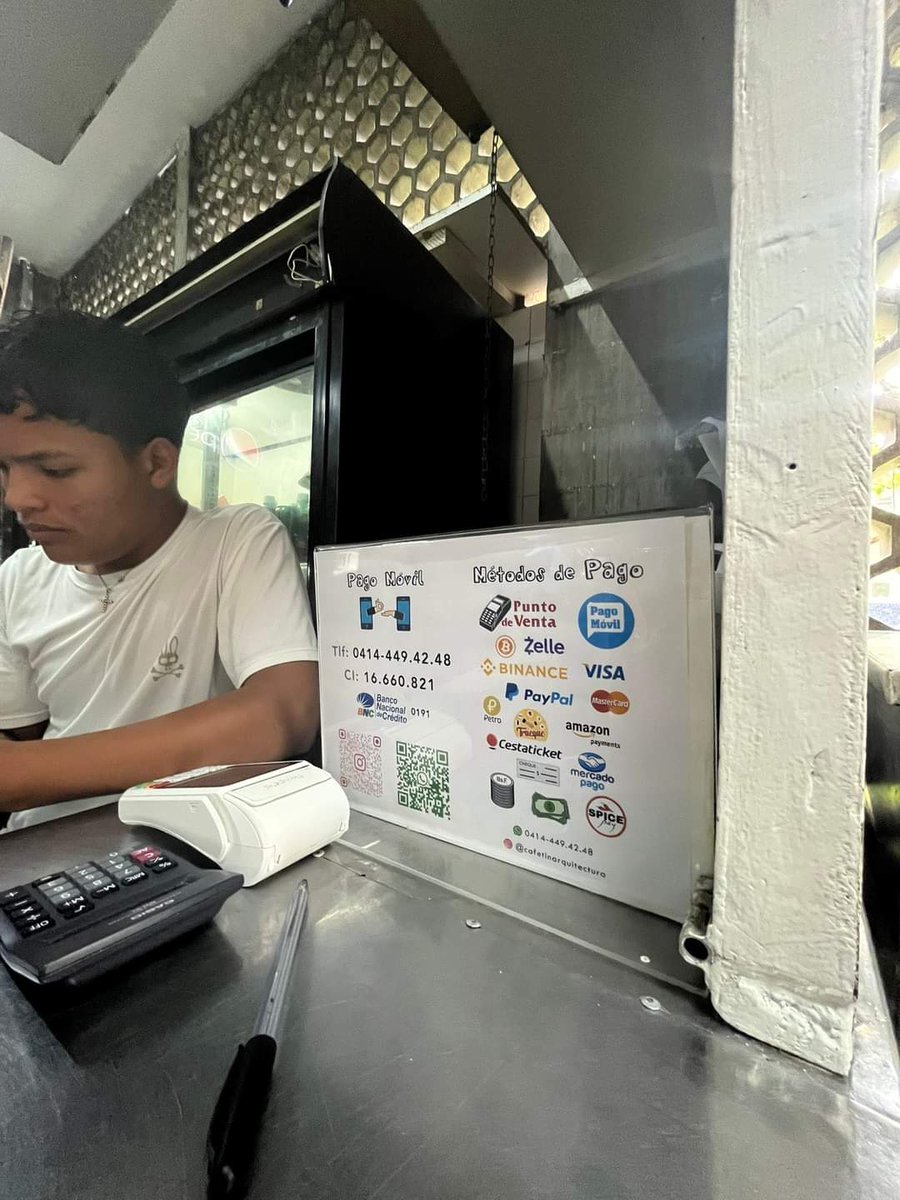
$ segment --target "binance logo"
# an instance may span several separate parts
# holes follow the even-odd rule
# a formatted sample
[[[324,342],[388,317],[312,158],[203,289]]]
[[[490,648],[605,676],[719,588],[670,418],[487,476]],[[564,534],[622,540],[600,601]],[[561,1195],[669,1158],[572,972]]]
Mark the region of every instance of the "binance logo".
[[[480,666],[486,676],[491,676],[496,669],[495,665],[490,658],[485,658]]]

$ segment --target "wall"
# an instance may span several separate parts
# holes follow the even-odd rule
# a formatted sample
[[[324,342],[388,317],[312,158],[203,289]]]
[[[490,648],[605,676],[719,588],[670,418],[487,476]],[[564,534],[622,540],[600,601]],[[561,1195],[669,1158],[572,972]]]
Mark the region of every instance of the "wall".
[[[738,0],[736,16],[734,183],[730,296],[724,605],[717,848],[709,978],[713,1002],[721,1015],[738,1028],[835,1071],[847,1072],[851,1058],[860,910],[862,791],[866,670],[866,615],[877,134],[882,8],[878,0],[796,0],[788,6]]]
[[[650,271],[625,279],[590,296],[547,311],[547,359],[540,494],[542,520],[580,518],[720,502],[721,492],[695,477],[706,460],[693,437],[684,448],[676,448],[676,438],[707,416],[724,417],[727,325],[727,263],[720,259],[662,273]]]
[[[189,208],[186,216],[186,258],[202,252],[340,157],[410,228],[488,184],[492,132],[473,145],[376,31],[362,18],[346,19],[342,2],[306,26],[228,105],[192,134],[189,168]],[[129,210],[62,280],[65,302],[84,311],[105,316],[147,291],[173,270],[177,224],[174,164],[134,202]],[[547,235],[548,217],[506,147],[498,155],[498,179],[537,237]]]

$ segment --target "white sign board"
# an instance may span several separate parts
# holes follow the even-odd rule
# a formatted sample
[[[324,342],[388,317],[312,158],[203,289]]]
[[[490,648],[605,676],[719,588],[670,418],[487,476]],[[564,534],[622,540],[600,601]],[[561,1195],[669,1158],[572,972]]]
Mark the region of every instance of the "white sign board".
[[[711,522],[707,511],[319,550],[315,554],[324,766],[346,789],[353,808],[678,920],[686,917],[696,877],[711,872],[713,823],[714,699]]]

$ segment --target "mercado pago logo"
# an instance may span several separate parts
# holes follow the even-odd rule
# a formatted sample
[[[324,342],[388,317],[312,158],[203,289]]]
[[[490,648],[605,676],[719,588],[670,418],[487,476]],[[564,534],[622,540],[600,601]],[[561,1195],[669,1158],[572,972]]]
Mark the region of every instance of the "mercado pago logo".
[[[612,650],[624,645],[631,637],[634,631],[635,623],[634,614],[626,599],[611,593],[598,593],[584,601],[579,611],[577,621],[580,634],[591,645],[600,650]]]
[[[615,783],[615,777],[607,771],[607,762],[604,756],[594,752],[589,751],[578,755],[578,767],[570,770],[571,777],[579,780],[581,788],[590,788],[596,791],[602,791],[608,785]]]

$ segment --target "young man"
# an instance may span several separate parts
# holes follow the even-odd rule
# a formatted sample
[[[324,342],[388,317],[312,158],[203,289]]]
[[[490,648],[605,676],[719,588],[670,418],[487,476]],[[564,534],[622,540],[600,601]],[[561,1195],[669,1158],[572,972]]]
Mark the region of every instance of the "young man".
[[[170,368],[143,337],[103,320],[56,312],[32,316],[0,334],[0,485],[6,502],[36,544],[12,554],[0,567],[0,814],[10,813],[9,830],[108,801],[139,781],[215,763],[278,760],[302,755],[318,732],[317,650],[305,587],[288,536],[277,519],[263,507],[243,505],[200,514],[180,497],[176,485],[179,450],[189,412],[187,395]]]

